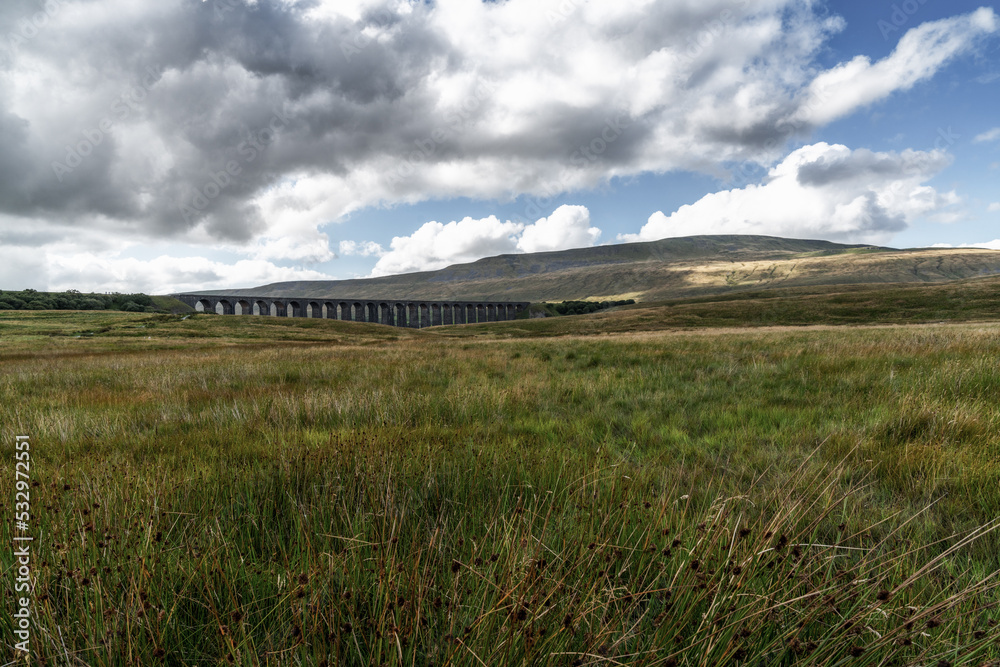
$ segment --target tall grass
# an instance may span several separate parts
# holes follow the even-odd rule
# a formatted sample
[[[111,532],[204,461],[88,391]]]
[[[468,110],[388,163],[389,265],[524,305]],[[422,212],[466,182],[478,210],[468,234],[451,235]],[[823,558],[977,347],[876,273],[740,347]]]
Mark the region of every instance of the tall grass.
[[[871,330],[648,335],[553,340],[404,340],[305,347],[237,348],[197,343],[183,349],[48,359],[10,359],[0,364],[0,421],[5,439],[28,432],[34,445],[35,647],[43,664],[448,665],[980,665],[999,658],[996,624],[997,518],[1000,508],[996,358],[1000,337],[993,328],[966,326]],[[5,604],[0,621],[7,642],[13,608]],[[2,559],[9,587],[12,563],[6,551]],[[0,484],[11,498],[10,474]]]

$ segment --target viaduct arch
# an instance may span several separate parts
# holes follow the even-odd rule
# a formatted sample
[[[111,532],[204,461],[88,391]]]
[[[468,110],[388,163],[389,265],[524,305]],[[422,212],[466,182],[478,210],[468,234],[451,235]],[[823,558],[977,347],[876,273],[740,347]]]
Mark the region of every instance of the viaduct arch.
[[[402,300],[327,298],[265,297],[199,294],[174,294],[173,296],[197,311],[229,315],[313,318],[376,323],[402,327],[419,328],[431,326],[512,320],[529,306],[528,302],[432,300]]]

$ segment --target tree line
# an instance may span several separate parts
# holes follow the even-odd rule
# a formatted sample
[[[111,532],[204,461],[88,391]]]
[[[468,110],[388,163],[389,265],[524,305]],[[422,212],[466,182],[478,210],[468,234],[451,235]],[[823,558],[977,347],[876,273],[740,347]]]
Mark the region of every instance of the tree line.
[[[125,294],[119,293],[102,294],[92,293],[82,293],[76,290],[68,290],[64,292],[44,292],[29,289],[18,291],[0,291],[0,310],[112,310],[128,312],[157,312],[154,302],[150,296],[142,293]]]
[[[635,299],[626,299],[628,300],[608,301],[564,301],[560,303],[550,304],[555,313],[559,315],[571,315],[592,313],[601,310],[617,306],[630,305],[635,303]]]

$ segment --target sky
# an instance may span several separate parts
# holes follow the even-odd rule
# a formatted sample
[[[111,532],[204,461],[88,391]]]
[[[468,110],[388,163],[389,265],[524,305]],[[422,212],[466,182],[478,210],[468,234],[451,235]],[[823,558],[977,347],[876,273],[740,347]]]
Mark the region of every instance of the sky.
[[[430,270],[498,254],[546,251],[701,234],[755,234],[908,247],[975,245],[1000,249],[1000,17],[993,3],[922,0],[232,0],[5,0],[0,6],[0,288],[164,293],[254,286],[288,280],[343,279]]]

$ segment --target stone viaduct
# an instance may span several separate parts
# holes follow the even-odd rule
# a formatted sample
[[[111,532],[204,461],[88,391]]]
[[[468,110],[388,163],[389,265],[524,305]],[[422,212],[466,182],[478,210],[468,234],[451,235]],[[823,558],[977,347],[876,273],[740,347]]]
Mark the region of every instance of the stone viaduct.
[[[377,323],[394,326],[420,328],[429,326],[501,321],[510,320],[529,306],[528,302],[409,300],[308,298],[189,294],[174,294],[172,296],[199,311],[230,315],[254,315],[332,319],[348,321]]]

